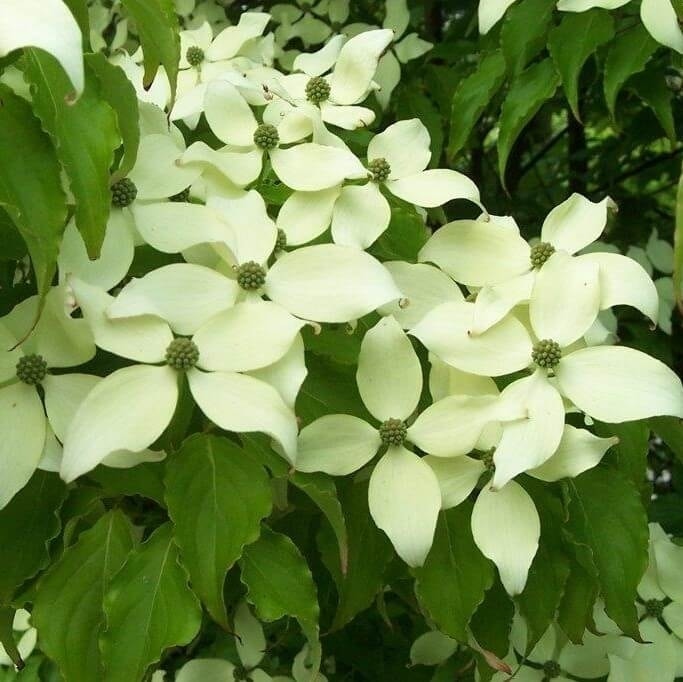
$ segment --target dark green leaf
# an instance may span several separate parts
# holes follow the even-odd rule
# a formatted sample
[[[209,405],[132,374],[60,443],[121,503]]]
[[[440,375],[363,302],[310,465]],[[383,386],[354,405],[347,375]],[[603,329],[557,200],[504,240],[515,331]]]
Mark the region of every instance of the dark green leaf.
[[[609,424],[597,423],[595,430],[598,435],[604,437],[615,436],[619,438],[619,443],[610,450],[607,460],[613,462],[623,474],[630,478],[638,490],[645,495],[649,494],[649,488],[646,477],[647,463],[647,456],[649,447],[650,429],[649,424],[644,420],[629,422],[618,424]]]
[[[13,630],[13,623],[16,612],[14,608],[6,606],[0,606],[0,644],[9,658],[15,666],[20,669],[24,667],[24,661],[18,649]]]
[[[102,465],[88,473],[88,477],[101,486],[104,492],[104,496],[137,495],[151,499],[164,506],[164,488],[163,484],[164,462],[146,462],[133,467],[124,469],[108,467]]]
[[[682,462],[683,460],[683,420],[673,417],[657,417],[649,420],[649,424],[651,428],[669,447]]]
[[[88,41],[89,33],[90,29],[89,25],[88,4],[87,0],[63,0],[73,15],[77,22],[81,31],[84,41]]]
[[[512,6],[506,14],[501,30],[500,38],[502,51],[504,55],[511,75],[518,75],[537,54],[545,47],[546,37],[556,3],[552,0],[524,0]]]
[[[187,575],[179,560],[179,553],[172,536],[172,528],[170,522],[156,530],[130,557],[111,582],[103,600],[107,626],[99,641],[105,670],[102,682],[128,682],[143,680],[147,669],[160,658],[168,647],[188,644],[198,634],[202,616],[199,602],[188,586]]]
[[[13,260],[18,260],[24,257],[27,253],[27,248],[25,243],[8,213],[0,206],[0,244],[2,244],[2,249],[0,253],[0,261]]]
[[[673,278],[674,296],[680,311],[683,310],[683,172],[680,173],[676,197],[674,240],[674,263]]]
[[[169,512],[174,524],[174,535],[189,573],[194,591],[199,595],[214,619],[225,627],[229,627],[223,599],[223,592],[226,574],[241,555],[244,547],[257,539],[260,532],[260,523],[271,511],[271,490],[268,476],[262,467],[246,456],[242,448],[226,438],[197,434],[188,439],[168,463],[166,481],[166,499]]]
[[[412,263],[416,262],[418,253],[427,241],[429,234],[423,219],[414,208],[408,208],[392,206],[390,223],[387,229],[372,247],[370,252],[384,260],[404,260]]]
[[[104,627],[103,596],[111,579],[123,565],[134,546],[133,528],[122,512],[115,510],[105,515],[89,530],[82,533],[76,543],[68,548],[62,556],[39,581],[32,611],[33,622],[40,631],[41,649],[57,663],[65,682],[100,682],[104,675],[99,649],[99,637]]]
[[[456,507],[445,511],[440,514],[433,545],[422,568],[415,569],[416,582],[415,586],[416,594],[423,608],[442,632],[463,643],[468,641],[468,624],[474,612],[483,601],[486,590],[492,586],[494,574],[492,564],[481,553],[474,542],[470,526],[472,506],[468,501]]]
[[[593,610],[599,588],[596,578],[577,562],[572,562],[569,575],[566,582],[562,599],[559,606],[557,622],[569,639],[576,644],[581,644],[585,630],[593,625]]]
[[[634,76],[629,82],[629,87],[652,110],[672,145],[675,145],[677,140],[675,122],[673,112],[673,94],[666,83],[665,74],[660,70],[656,69],[648,70]]]

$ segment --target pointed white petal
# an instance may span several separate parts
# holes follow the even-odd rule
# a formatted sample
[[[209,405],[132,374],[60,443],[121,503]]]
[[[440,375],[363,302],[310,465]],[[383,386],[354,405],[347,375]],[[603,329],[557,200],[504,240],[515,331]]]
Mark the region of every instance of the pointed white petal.
[[[268,272],[265,289],[266,295],[298,317],[321,322],[344,322],[357,319],[386,303],[401,297],[401,293],[382,264],[366,253],[353,248],[330,244],[323,244],[298,249],[281,257]]]
[[[384,317],[366,333],[361,344],[356,378],[361,398],[371,414],[381,422],[392,418],[405,421],[416,408],[422,391],[422,376],[421,365],[410,340],[393,317]]]
[[[74,373],[59,375],[47,374],[42,384],[45,392],[45,409],[51,426],[58,439],[63,442],[65,438],[70,423],[78,408],[88,394],[101,379],[100,377],[86,374]]]
[[[178,395],[178,375],[172,368],[141,365],[133,365],[113,372],[96,385],[87,395],[73,417],[66,434],[61,473],[62,478],[68,482],[93,469],[112,453],[121,450],[140,451],[145,449],[159,437],[171,420],[176,406]]]
[[[37,469],[57,473],[61,470],[62,448],[49,424],[46,424],[46,434],[44,446]]]
[[[536,272],[532,271],[514,277],[501,283],[485,286],[477,293],[474,310],[472,328],[472,334],[481,334],[502,319],[517,305],[530,299],[536,277]]]
[[[525,240],[520,236],[518,231],[492,218],[492,221],[481,221],[465,220],[451,222],[437,230],[418,254],[418,259],[435,263],[457,281],[468,286],[484,286],[504,281],[530,271],[530,249]]]
[[[16,377],[16,366],[23,354],[21,347],[17,346],[17,339],[4,324],[4,318],[0,323],[0,383],[3,383]]]
[[[478,481],[485,470],[485,465],[481,461],[465,456],[450,458],[444,458],[428,455],[422,459],[434,470],[440,487],[442,500],[441,509],[447,509],[457,506],[467,498],[475,488]]]
[[[155,269],[141,278],[134,278],[121,290],[107,310],[107,314],[110,319],[125,318],[143,315],[155,315],[166,321],[178,335],[191,335],[203,324],[219,312],[228,308],[234,303],[239,289],[236,282],[211,269],[198,265],[186,263],[175,263]]]
[[[578,350],[563,358],[555,370],[560,391],[581,410],[595,419],[610,423],[618,423],[660,415],[669,415],[683,418],[683,389],[680,378],[663,363],[639,351],[625,347],[596,346]]]
[[[198,141],[189,146],[181,158],[181,165],[189,167],[195,167],[203,171],[210,168],[225,176],[231,182],[240,187],[244,187],[257,179],[262,169],[263,153],[260,149],[242,150],[237,151],[230,148],[218,150],[212,149],[202,141]]]
[[[98,346],[103,349],[121,356],[142,362],[161,362],[165,356],[165,352],[173,337],[168,324],[163,320],[151,315],[113,320],[108,317],[106,312],[115,299],[104,291],[73,278],[70,282],[77,302]]]
[[[19,381],[0,388],[0,430],[3,435],[0,441],[0,465],[2,469],[2,477],[0,481],[0,510],[4,507],[18,491],[26,485],[40,462],[46,438],[46,419],[41,400],[35,388]]]
[[[176,682],[211,682],[228,681],[234,679],[235,666],[227,660],[215,658],[196,658],[184,664],[175,677]]]
[[[423,564],[432,544],[441,502],[441,494],[438,481],[431,467],[419,457],[402,447],[392,446],[377,464],[370,478],[368,497],[370,513],[376,525],[387,534],[397,553],[409,566],[417,567]]]
[[[303,244],[314,239],[323,233],[331,223],[333,209],[340,192],[340,186],[336,186],[315,192],[295,192],[283,203],[277,218],[277,227],[285,232],[288,244],[293,246]]]
[[[371,109],[359,106],[341,105],[336,105],[328,102],[321,105],[321,113],[323,121],[346,130],[355,130],[369,126],[375,121],[375,114]]]
[[[668,537],[654,540],[654,553],[656,560],[658,582],[665,594],[671,599],[679,604],[683,603],[683,547],[672,542]]]
[[[197,121],[204,108],[204,104],[208,83],[203,82],[190,85],[187,90],[181,89],[182,93],[178,97],[172,109],[169,117],[171,121],[182,120],[186,122],[193,119]],[[190,73],[181,71],[180,76],[182,79],[183,73]],[[160,106],[165,106],[158,102],[154,101]],[[190,127],[196,127],[196,122],[195,125]],[[190,74],[196,76],[195,74]]]
[[[407,0],[385,0],[386,11],[383,23],[383,28],[393,29],[394,35],[394,39],[397,40],[403,35],[410,21],[410,14],[407,5]]]
[[[615,9],[624,5],[632,0],[558,0],[557,9],[561,11],[582,12],[594,8]]]
[[[500,488],[517,475],[542,464],[557,450],[563,434],[565,413],[562,399],[559,393],[547,380],[544,370],[538,370],[531,376],[520,379],[507,386],[501,394],[500,400],[505,404],[521,406],[528,416],[504,424],[502,437],[494,453],[495,472],[492,483],[493,487]]]
[[[572,254],[587,246],[600,237],[607,223],[608,211],[614,204],[608,196],[599,202],[592,202],[580,194],[574,193],[566,200],[551,211],[547,216],[543,224],[541,234],[541,241],[551,243],[556,249],[565,251]]]
[[[206,58],[211,61],[226,60],[236,55],[247,41],[262,35],[270,19],[270,14],[259,12],[243,12],[240,17],[239,23],[234,26],[229,26],[218,34],[206,51]]]
[[[204,112],[209,126],[214,134],[224,143],[241,147],[254,147],[254,134],[258,125],[250,107],[235,86],[225,80],[215,80],[208,85],[204,102]]]
[[[676,650],[671,636],[655,619],[645,619],[639,625],[640,631],[644,641],[648,643],[636,647],[633,655],[626,659],[614,654],[609,653],[610,669],[609,682],[636,682],[653,680],[674,680],[676,673]]]
[[[450,395],[473,396],[491,395],[498,396],[499,391],[494,380],[489,377],[464,372],[449,365],[431,353],[429,359],[431,366],[429,381],[430,394],[435,402]]]
[[[648,31],[657,42],[683,54],[683,33],[680,28],[678,16],[670,0],[643,0],[640,11],[643,24]]]
[[[214,371],[248,371],[268,366],[279,360],[289,350],[304,322],[290,315],[284,308],[270,301],[258,300],[238,304],[216,315],[200,328],[193,338],[199,350],[199,358],[198,365],[204,369]]]
[[[382,109],[386,110],[391,102],[391,96],[394,90],[399,83],[401,78],[401,65],[391,50],[385,53],[380,59],[378,65],[373,81],[380,87],[375,91],[375,95]]]
[[[294,71],[301,71],[310,77],[320,76],[332,69],[336,61],[345,39],[344,35],[338,35],[331,38],[322,48],[315,52],[299,54],[294,61],[293,68]]]
[[[364,185],[343,187],[334,207],[332,218],[332,236],[336,244],[363,249],[368,248],[388,227],[391,217],[391,210],[387,201],[381,193],[376,183],[370,182]]]
[[[321,471],[335,476],[346,475],[359,469],[373,458],[382,445],[378,430],[365,421],[354,416],[339,414],[337,415],[325,415],[303,428],[299,435],[298,452],[296,466],[297,470],[308,472]]]
[[[430,169],[395,180],[391,180],[386,183],[387,188],[396,196],[415,205],[428,208],[440,206],[454,199],[466,199],[481,206],[479,191],[474,182],[463,174],[451,169]]]
[[[163,460],[166,456],[165,451],[157,451],[149,449],[143,449],[145,450],[134,452],[127,450],[119,450],[111,453],[102,461],[102,465],[112,468],[130,468],[146,462],[158,462]]]
[[[425,54],[432,49],[433,44],[420,38],[417,33],[410,33],[394,46],[395,53],[399,61],[404,64]]]
[[[497,566],[503,585],[510,596],[514,596],[522,592],[526,583],[529,569],[537,551],[540,534],[540,522],[537,510],[531,498],[521,486],[512,481],[498,491],[492,491],[487,485],[482,489],[475,503],[471,520],[474,541],[485,556],[493,561]]]
[[[600,300],[600,308],[603,310],[616,305],[630,305],[638,309],[655,323],[657,322],[659,302],[657,289],[651,278],[642,266],[631,258],[617,254],[607,253],[590,253],[578,257],[580,261],[587,260],[597,264],[599,268]]]
[[[335,67],[330,77],[331,92],[330,97],[335,103],[348,105],[358,103],[363,99],[369,88],[373,77],[377,68],[378,60],[393,40],[393,31],[386,29],[379,29],[365,32],[352,38],[342,46]]]
[[[531,363],[532,342],[525,327],[514,317],[508,316],[483,333],[475,336],[471,334],[474,304],[466,302],[449,302],[441,305],[430,311],[409,333],[415,336],[433,353],[449,364],[465,372],[493,376],[499,376],[523,369]]]
[[[553,254],[537,273],[532,292],[529,306],[530,320],[534,332],[539,339],[552,339],[564,348],[583,336],[596,319],[600,308],[599,266],[595,262],[581,258],[575,258],[562,251]]]
[[[257,666],[263,658],[266,651],[266,641],[262,626],[258,619],[253,615],[246,601],[242,600],[235,610],[234,619],[235,643],[240,661],[248,670]]]
[[[478,7],[478,14],[479,30],[482,35],[488,33],[493,26],[501,19],[510,6],[516,0],[480,0]]]
[[[367,155],[369,161],[382,158],[386,160],[390,166],[391,172],[389,179],[393,180],[419,173],[425,169],[431,157],[429,132],[422,122],[418,118],[398,121],[373,137],[368,146]]]
[[[412,665],[438,665],[446,661],[455,653],[458,648],[457,641],[438,631],[434,630],[425,633],[418,637],[413,643],[410,650],[410,657]]]
[[[356,179],[366,177],[367,171],[357,158],[349,151],[335,147],[326,146],[314,143],[304,143],[287,149],[275,149],[271,151],[270,158],[274,172],[283,183],[292,189],[311,192],[329,188],[339,184],[345,179]]]
[[[231,372],[215,372],[207,373],[194,369],[187,373],[190,389],[195,400],[206,416],[223,429],[239,433],[248,432],[262,432],[272,437],[280,443],[289,461],[294,463],[296,455],[297,425],[294,414],[273,387],[253,377]]]

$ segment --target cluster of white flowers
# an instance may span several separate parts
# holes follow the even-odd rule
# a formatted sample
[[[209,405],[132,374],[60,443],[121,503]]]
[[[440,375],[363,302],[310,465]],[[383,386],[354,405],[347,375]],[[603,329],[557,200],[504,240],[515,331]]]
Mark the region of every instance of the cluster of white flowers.
[[[362,159],[333,130],[371,126],[375,113],[362,104],[379,86],[376,78],[382,60],[423,49],[412,33],[396,44],[407,25],[405,2],[389,3],[392,28],[368,28],[349,38],[334,35],[318,51],[296,55],[291,75],[272,66],[273,35],[267,32],[270,14],[243,12],[238,24],[218,31],[207,21],[182,33],[182,70],[175,104],[164,73],[145,91],[137,55],[111,58],[123,67],[140,94],[141,138],[136,166],[112,186],[113,204],[101,258],[90,262],[75,224],[68,225],[59,257],[60,284],[51,290],[36,329],[30,330],[38,305],[37,296],[22,303],[0,321],[4,352],[0,362],[1,506],[26,484],[36,467],[57,470],[68,483],[100,465],[126,467],[165,456],[151,448],[172,420],[184,385],[207,418],[226,432],[267,434],[295,470],[347,476],[376,460],[369,479],[370,514],[409,566],[421,566],[431,546],[439,511],[459,504],[478,489],[471,525],[478,548],[495,563],[510,595],[521,593],[539,542],[540,522],[533,500],[515,478],[524,472],[546,483],[577,475],[596,465],[616,441],[564,423],[567,412],[614,424],[663,414],[683,417],[683,390],[680,379],[662,363],[634,349],[607,344],[612,337],[599,316],[616,305],[632,305],[656,324],[659,294],[647,272],[635,260],[615,253],[579,253],[602,235],[613,203],[607,198],[595,203],[575,193],[546,216],[539,243],[529,246],[512,218],[488,215],[474,183],[455,170],[430,168],[430,135],[418,119],[399,121],[373,136]],[[342,414],[327,414],[299,430],[295,400],[307,373],[302,327],[354,322],[377,310],[382,317],[362,338],[356,373],[359,394],[373,422]],[[460,198],[482,207],[480,219],[454,221],[438,229],[419,252],[418,263],[381,262],[366,251],[390,225],[392,201],[411,203],[419,214]],[[128,275],[137,246],[175,255],[175,261],[133,279]],[[118,368],[103,378],[67,370],[91,361],[98,349],[119,357]],[[202,115],[221,146],[216,149],[199,140],[189,145],[167,116],[193,130]],[[274,175],[291,192],[279,209],[263,199],[264,180]],[[79,72],[65,48],[58,54],[78,88]],[[417,415],[426,376],[431,400]],[[291,33],[303,19],[278,22]],[[428,351],[428,363],[420,361],[419,345]]]

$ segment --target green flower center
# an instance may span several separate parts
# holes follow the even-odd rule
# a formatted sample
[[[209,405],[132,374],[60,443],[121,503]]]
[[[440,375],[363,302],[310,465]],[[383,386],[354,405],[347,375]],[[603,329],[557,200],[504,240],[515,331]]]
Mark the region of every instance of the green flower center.
[[[645,610],[647,617],[654,618],[660,618],[662,615],[665,603],[663,601],[655,599],[651,599],[645,602]]]
[[[128,206],[133,203],[137,195],[137,189],[134,183],[128,178],[123,178],[112,185],[111,189],[112,193],[112,205],[119,208],[123,208]]]
[[[191,66],[195,67],[201,64],[204,60],[205,56],[204,51],[200,48],[196,46],[190,46],[186,52],[186,60]]]
[[[327,100],[330,95],[330,85],[322,76],[317,76],[311,78],[306,85],[305,90],[307,100],[315,104],[319,104]]]
[[[383,158],[378,158],[369,162],[368,169],[370,171],[375,182],[384,182],[389,178],[391,171],[390,164]]]
[[[236,666],[233,672],[233,677],[235,681],[242,682],[251,682],[252,680],[246,668],[242,666]]]
[[[546,661],[543,665],[543,671],[545,678],[549,680],[556,678],[560,676],[562,671],[558,663],[550,660],[551,661]]]
[[[541,242],[531,247],[530,258],[532,267],[539,268],[552,256],[555,251],[555,247],[551,244],[547,242]]]
[[[237,270],[237,284],[243,289],[249,291],[254,291],[259,289],[265,284],[266,276],[264,268],[254,261],[249,261],[239,266]]]
[[[407,436],[407,426],[401,419],[390,418],[382,423],[379,428],[379,434],[382,441],[385,445],[391,445],[398,446],[403,444]]]
[[[487,472],[492,473],[495,471],[494,454],[494,450],[493,448],[481,454],[481,460],[485,467]]]
[[[190,197],[190,189],[189,187],[170,197],[170,201],[175,202],[188,202]]]
[[[287,240],[286,233],[281,229],[277,229],[277,236],[275,245],[274,250],[277,253],[284,251],[287,245]]]
[[[550,339],[546,339],[537,342],[534,346],[532,352],[532,360],[537,366],[548,369],[556,367],[562,356],[560,345],[556,342]]]
[[[260,124],[254,133],[253,139],[256,146],[264,150],[270,150],[275,148],[279,143],[279,135],[276,127],[270,124]]]
[[[41,355],[35,354],[30,354],[20,358],[16,366],[16,374],[19,380],[29,385],[35,385],[40,384],[46,375],[47,371],[47,363]]]
[[[165,356],[166,362],[170,367],[179,371],[185,371],[195,366],[199,358],[199,351],[195,343],[189,338],[180,337],[174,339],[167,348]]]

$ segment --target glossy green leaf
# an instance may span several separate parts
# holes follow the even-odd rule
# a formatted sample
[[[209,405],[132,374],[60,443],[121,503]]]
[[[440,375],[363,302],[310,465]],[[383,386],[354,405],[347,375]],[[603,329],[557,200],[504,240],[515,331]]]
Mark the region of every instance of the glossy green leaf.
[[[553,97],[559,83],[559,76],[551,59],[546,59],[531,66],[519,75],[517,79],[512,83],[502,106],[501,112],[497,145],[498,151],[498,166],[501,182],[505,188],[505,173],[509,156],[515,142],[524,128],[538,112],[544,103]]]
[[[159,659],[168,647],[188,644],[198,634],[202,616],[199,601],[188,586],[188,576],[180,561],[179,552],[172,535],[172,527],[169,523],[160,527],[133,553],[111,582],[104,598],[104,608],[106,616],[106,629],[99,641],[105,672],[101,682],[131,682],[143,679],[148,668]]]
[[[546,38],[556,4],[555,0],[523,0],[512,6],[506,14],[501,30],[500,36],[501,48],[511,75],[518,75],[527,65],[546,46]]]
[[[60,240],[67,216],[66,198],[61,186],[60,169],[50,138],[41,129],[40,121],[34,117],[29,104],[4,85],[0,84],[0,202],[12,219],[27,245],[35,272],[38,291],[43,295],[47,292],[55,272]]]
[[[0,609],[0,644],[16,668],[24,668],[25,663],[18,649],[13,630],[13,624],[16,611],[13,607],[3,606]]]
[[[557,616],[557,622],[569,639],[576,644],[580,644],[583,640],[583,636],[586,629],[593,626],[593,611],[599,588],[598,583],[594,576],[578,563],[574,561],[571,565],[570,572],[565,585]]]
[[[103,497],[112,497],[138,495],[148,498],[164,506],[164,489],[163,480],[165,463],[161,462],[146,462],[130,468],[114,468],[101,465],[88,473],[88,477],[103,488]]]
[[[466,502],[457,507],[441,512],[432,546],[423,567],[415,569],[416,582],[415,589],[417,597],[422,607],[441,631],[463,643],[467,643],[469,622],[474,612],[484,599],[485,592],[493,583],[494,572],[491,562],[483,556],[475,544],[470,526],[472,503]]]
[[[650,427],[647,421],[640,420],[618,424],[609,424],[597,423],[595,430],[597,435],[604,437],[615,436],[619,438],[619,443],[610,450],[606,458],[607,462],[613,462],[618,469],[631,480],[639,491],[645,494],[645,502],[650,490],[646,477],[648,463],[647,458],[650,435]]]
[[[188,439],[168,463],[166,481],[166,501],[174,526],[174,536],[181,550],[183,561],[189,572],[194,591],[199,595],[214,619],[225,627],[229,627],[223,597],[223,592],[226,574],[242,554],[244,546],[255,541],[259,537],[261,520],[268,516],[271,510],[271,491],[269,479],[263,467],[246,456],[242,448],[226,438],[197,434]]]
[[[579,78],[584,65],[600,46],[611,40],[614,35],[614,21],[610,13],[600,9],[595,9],[585,12],[564,14],[561,23],[550,31],[548,43],[549,52],[561,76],[563,88],[570,106],[575,117],[580,121],[579,98]]]
[[[430,234],[423,219],[413,207],[402,207],[392,206],[390,223],[387,229],[370,249],[370,252],[383,260],[402,260],[413,263],[417,261],[417,255],[426,242]]]
[[[78,541],[67,549],[62,556],[40,579],[34,601],[32,615],[33,622],[40,632],[41,649],[58,664],[62,676],[66,682],[101,682],[104,672],[99,650],[99,638],[105,623],[103,596],[111,579],[123,565],[134,545],[132,526],[122,512],[115,510],[101,517],[93,527],[79,536]]]

